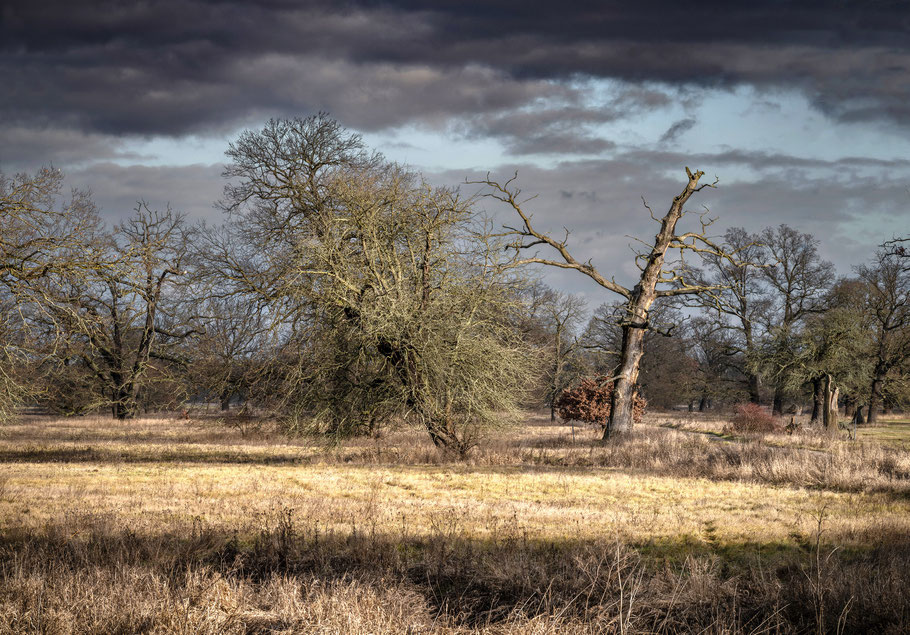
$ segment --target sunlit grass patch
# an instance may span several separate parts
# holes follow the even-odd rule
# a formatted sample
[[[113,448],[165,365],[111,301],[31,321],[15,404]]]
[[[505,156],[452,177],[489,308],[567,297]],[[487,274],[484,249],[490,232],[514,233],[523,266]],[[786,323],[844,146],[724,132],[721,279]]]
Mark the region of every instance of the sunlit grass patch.
[[[404,523],[416,534],[430,534],[445,516],[466,536],[481,537],[498,532],[518,531],[545,539],[569,538],[588,539],[616,536],[633,541],[700,532],[705,523],[712,523],[719,541],[784,540],[807,511],[824,504],[831,510],[830,531],[852,541],[868,519],[885,520],[910,532],[910,500],[891,497],[887,493],[866,494],[820,491],[744,482],[636,474],[597,468],[486,467],[461,465],[419,466],[396,465],[378,466],[318,464],[300,466],[166,463],[152,464],[87,462],[83,463],[23,463],[3,465],[0,472],[15,500],[0,501],[4,522],[37,525],[68,513],[100,513],[152,525],[176,518],[198,518],[212,526],[231,527],[277,507],[299,510],[309,519],[340,533],[364,521],[380,532],[393,531]]]
[[[899,448],[906,450],[910,450],[910,420],[890,420],[886,420],[872,424],[866,424],[857,426],[857,435],[858,439],[866,441],[873,441]]]

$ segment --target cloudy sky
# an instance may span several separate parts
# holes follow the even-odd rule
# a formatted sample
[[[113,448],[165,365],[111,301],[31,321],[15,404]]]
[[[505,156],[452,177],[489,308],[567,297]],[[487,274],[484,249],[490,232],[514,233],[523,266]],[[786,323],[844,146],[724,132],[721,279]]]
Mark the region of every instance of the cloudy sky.
[[[91,187],[107,218],[121,218],[142,198],[159,207],[169,204],[198,218],[221,219],[211,203],[221,195],[224,150],[243,128],[259,128],[266,119],[327,111],[389,157],[421,170],[435,182],[453,184],[488,173],[505,180],[517,169],[523,192],[540,194],[529,206],[540,228],[572,230],[570,247],[622,281],[631,273],[630,236],[650,237],[656,228],[641,205],[642,196],[659,212],[683,186],[686,165],[720,178],[718,189],[703,191],[692,207],[709,206],[716,234],[733,225],[755,230],[783,222],[819,237],[822,253],[845,274],[868,257],[878,243],[910,229],[910,0],[727,1],[556,2],[485,0],[302,2],[287,0],[148,0],[141,2],[73,2],[69,0],[3,0],[0,11],[0,171],[11,173],[50,163],[65,170],[74,186]],[[570,273],[549,275],[550,283],[587,294],[593,304],[608,298]]]

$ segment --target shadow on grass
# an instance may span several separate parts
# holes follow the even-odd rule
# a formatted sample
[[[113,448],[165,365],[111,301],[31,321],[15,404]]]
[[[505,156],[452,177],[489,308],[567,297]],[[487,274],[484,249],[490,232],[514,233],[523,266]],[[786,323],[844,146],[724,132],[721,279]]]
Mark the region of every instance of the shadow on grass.
[[[307,464],[313,461],[313,455],[290,452],[285,453],[271,452],[265,453],[216,450],[193,451],[192,449],[172,449],[144,448],[140,445],[135,445],[126,450],[121,450],[89,446],[83,447],[65,447],[41,448],[29,447],[12,449],[8,448],[0,449],[0,463],[20,462],[41,463],[150,463],[227,464],[252,465],[296,465]]]
[[[256,589],[275,580],[321,581],[358,580],[367,585],[400,586],[415,590],[440,620],[465,627],[483,627],[515,617],[555,616],[583,623],[624,625],[651,632],[702,631],[813,632],[824,615],[835,616],[846,632],[905,632],[910,609],[904,578],[910,566],[910,536],[881,534],[878,546],[845,554],[824,541],[817,549],[811,536],[795,544],[716,543],[709,537],[671,537],[642,544],[626,544],[616,541],[539,541],[515,533],[480,541],[460,535],[453,524],[429,536],[393,535],[368,530],[336,535],[297,519],[291,511],[277,511],[259,524],[234,531],[194,525],[146,535],[116,526],[112,517],[80,516],[43,529],[7,528],[0,536],[0,588],[13,595],[20,584],[41,582],[46,594],[53,593],[56,579],[77,578],[87,571],[111,570],[110,580],[127,579],[116,572],[141,570],[167,580],[178,595],[190,572],[213,580],[224,579]]]

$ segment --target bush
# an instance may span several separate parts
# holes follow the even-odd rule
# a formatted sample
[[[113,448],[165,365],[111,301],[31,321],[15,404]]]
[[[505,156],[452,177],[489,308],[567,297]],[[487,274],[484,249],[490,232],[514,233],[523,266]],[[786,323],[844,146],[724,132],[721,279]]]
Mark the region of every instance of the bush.
[[[557,412],[562,419],[605,425],[611,413],[611,396],[613,388],[613,381],[603,375],[582,379],[578,386],[563,392],[557,399],[555,404]],[[637,393],[633,400],[633,419],[636,423],[641,421],[648,402]]]
[[[729,431],[743,433],[766,433],[775,432],[780,430],[780,423],[766,411],[761,405],[754,403],[745,403],[736,406],[736,413],[726,428]]]

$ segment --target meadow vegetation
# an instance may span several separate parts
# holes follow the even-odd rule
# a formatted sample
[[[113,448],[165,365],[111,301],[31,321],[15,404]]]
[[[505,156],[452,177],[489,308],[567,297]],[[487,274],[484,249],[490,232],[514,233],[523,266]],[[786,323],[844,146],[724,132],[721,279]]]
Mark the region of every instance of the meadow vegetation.
[[[245,130],[228,146],[222,224],[192,223],[180,212],[138,206],[114,227],[105,223],[88,190],[64,195],[64,176],[52,167],[0,178],[0,633],[264,632],[387,633],[741,632],[745,633],[906,632],[910,623],[910,453],[910,422],[894,417],[910,403],[910,266],[904,238],[887,241],[849,277],[838,278],[813,236],[783,224],[754,233],[735,227],[712,239],[709,213],[684,209],[691,196],[717,184],[686,167],[687,183],[662,218],[642,199],[659,230],[629,256],[641,275],[625,282],[574,257],[568,228],[552,235],[532,223],[533,196],[521,196],[516,177],[442,187],[370,150],[359,136],[322,113]],[[584,298],[542,284],[539,267],[575,270],[615,297],[588,312]],[[489,216],[488,203],[518,222]]]
[[[598,429],[550,423],[548,414],[528,414],[519,427],[497,431],[465,460],[456,460],[413,427],[337,443],[283,436],[268,425],[228,428],[215,416],[149,417],[127,422],[107,417],[51,418],[29,415],[3,427],[0,446],[0,632],[323,632],[384,633],[807,632],[903,632],[910,618],[907,578],[910,562],[910,456],[902,444],[910,429],[896,421],[863,429],[857,442],[826,434],[723,435],[723,418],[674,413],[647,415],[636,432],[603,445]]]

